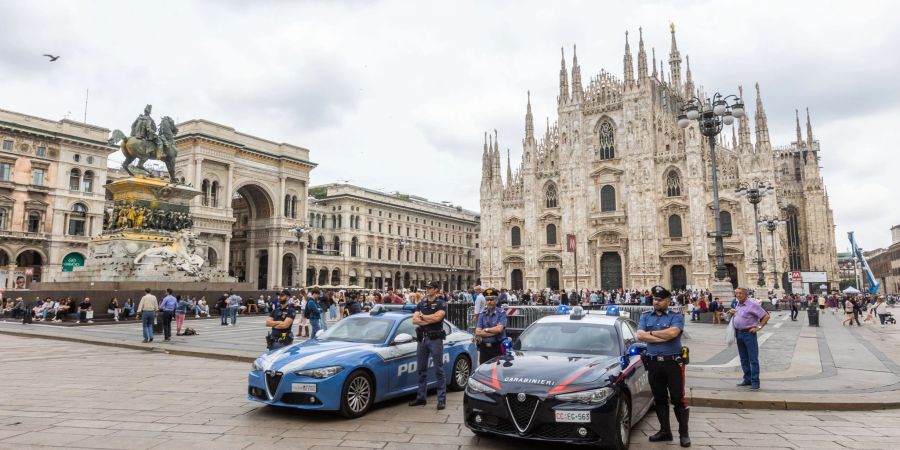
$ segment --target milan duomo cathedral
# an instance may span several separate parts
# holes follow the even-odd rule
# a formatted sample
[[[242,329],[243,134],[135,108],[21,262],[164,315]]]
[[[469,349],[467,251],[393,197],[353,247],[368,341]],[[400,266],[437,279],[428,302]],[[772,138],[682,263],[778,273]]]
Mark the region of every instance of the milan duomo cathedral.
[[[578,288],[605,289],[646,289],[657,284],[676,289],[688,286],[711,287],[715,272],[714,212],[708,139],[700,133],[695,120],[686,130],[676,124],[684,99],[710,97],[693,81],[689,57],[680,54],[672,26],[668,69],[662,60],[657,68],[655,50],[650,64],[643,39],[639,36],[636,73],[626,32],[622,80],[603,70],[584,86],[577,55],[573,53],[570,77],[564,54],[560,67],[557,119],[552,125],[548,119],[544,135],[536,138],[530,96],[526,108],[522,160],[514,170],[507,155],[506,175],[501,174],[501,158],[496,131],[485,139],[481,188],[481,284],[516,289],[573,288]],[[825,271],[830,283],[838,280],[833,217],[819,165],[819,145],[806,112],[805,138],[797,113],[796,142],[775,146],[771,141],[759,85],[755,85],[755,112],[747,99],[747,116],[724,128],[715,147],[717,162],[725,262],[732,285],[758,286],[757,251],[753,205],[735,192],[740,183],[767,182],[775,189],[759,203],[759,216],[776,216],[785,221],[771,233],[760,225],[765,286],[772,290],[776,276],[780,287],[790,288],[789,271]],[[576,252],[567,251],[568,234],[575,234]],[[744,89],[738,85],[739,96],[744,99]]]

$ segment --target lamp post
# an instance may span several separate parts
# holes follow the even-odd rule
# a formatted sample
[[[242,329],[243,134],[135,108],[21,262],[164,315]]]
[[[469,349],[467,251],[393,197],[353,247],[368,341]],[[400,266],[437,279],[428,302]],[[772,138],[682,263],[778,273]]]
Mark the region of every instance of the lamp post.
[[[305,284],[303,269],[303,267],[306,257],[305,250],[306,240],[311,228],[304,224],[302,225],[296,225],[289,230],[296,235],[298,240],[298,256],[297,267],[298,273],[296,286],[301,287]]]
[[[765,262],[761,247],[761,237],[759,231],[758,205],[761,201],[763,197],[773,192],[772,186],[766,183],[763,183],[755,179],[752,183],[740,183],[735,192],[738,196],[745,196],[753,206],[754,210],[754,229],[757,247],[757,257],[754,262],[757,264],[758,278],[757,285],[763,287],[765,283],[762,264]]]
[[[774,282],[773,288],[778,291],[779,285],[777,274],[777,259],[774,233],[778,225],[785,223],[786,222],[776,217],[772,217],[764,216],[759,223],[763,224],[770,233],[770,236],[772,244],[772,255],[773,261],[772,270]]]
[[[687,128],[693,121],[697,121],[699,130],[708,140],[711,168],[715,230],[714,234],[716,249],[716,264],[715,277],[717,281],[723,281],[727,275],[727,269],[724,262],[724,251],[723,236],[721,230],[716,153],[715,152],[715,138],[721,131],[724,125],[732,125],[735,118],[742,118],[745,114],[743,102],[739,97],[733,95],[723,96],[717,92],[711,99],[702,100],[696,97],[691,98],[687,103],[678,118],[678,127]],[[727,99],[734,98],[732,105],[728,105]]]
[[[454,275],[454,273],[459,271],[451,266],[450,268],[446,269],[445,269],[448,274],[448,291],[453,291],[454,287],[451,282],[452,278]]]
[[[398,259],[400,262],[400,273],[399,280],[400,290],[402,291],[404,288],[403,260],[403,248],[411,242],[406,240],[401,238],[402,239],[398,239],[396,243],[398,248]]]

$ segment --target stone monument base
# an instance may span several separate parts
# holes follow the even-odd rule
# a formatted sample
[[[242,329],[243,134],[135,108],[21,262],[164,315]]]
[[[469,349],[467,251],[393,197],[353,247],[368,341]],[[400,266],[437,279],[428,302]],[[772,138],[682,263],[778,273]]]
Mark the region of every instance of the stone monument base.
[[[731,300],[735,298],[734,293],[734,288],[730,281],[723,280],[721,281],[713,281],[710,286],[710,291],[715,299],[717,296],[724,306],[730,306]]]

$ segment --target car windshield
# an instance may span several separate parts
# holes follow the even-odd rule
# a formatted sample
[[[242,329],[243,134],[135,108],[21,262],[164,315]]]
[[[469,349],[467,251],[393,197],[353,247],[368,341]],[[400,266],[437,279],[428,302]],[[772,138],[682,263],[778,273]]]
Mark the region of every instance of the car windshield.
[[[384,342],[393,326],[395,321],[391,319],[381,318],[375,318],[367,315],[365,316],[350,316],[336,323],[322,334],[321,339],[329,340],[375,344],[379,344]]]
[[[537,351],[582,354],[619,356],[620,352],[617,333],[612,326],[577,322],[565,323],[549,322],[547,323],[537,323],[527,328],[519,338],[522,351]]]

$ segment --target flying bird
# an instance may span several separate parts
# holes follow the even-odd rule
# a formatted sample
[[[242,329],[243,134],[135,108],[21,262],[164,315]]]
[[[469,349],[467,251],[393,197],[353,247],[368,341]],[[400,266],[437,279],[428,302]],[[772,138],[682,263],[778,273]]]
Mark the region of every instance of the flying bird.
[[[60,58],[60,56],[55,56],[48,54],[46,54],[42,55],[49,58],[49,62],[53,62]]]

